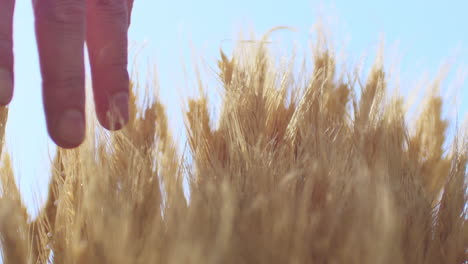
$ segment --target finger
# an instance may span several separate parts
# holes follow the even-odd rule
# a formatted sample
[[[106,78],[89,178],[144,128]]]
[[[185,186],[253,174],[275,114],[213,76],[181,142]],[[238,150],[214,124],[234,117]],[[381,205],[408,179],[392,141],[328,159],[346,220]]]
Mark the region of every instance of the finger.
[[[129,78],[127,70],[127,41],[128,19],[128,11],[127,0],[88,0],[87,5],[87,44],[91,67],[93,90],[95,101],[97,117],[104,128],[111,130],[118,130],[128,122]]]
[[[36,0],[34,5],[35,13],[35,25],[42,77],[43,98],[48,130],[51,137],[57,145],[66,148],[72,148],[78,146],[84,140],[85,132],[85,115],[84,64],[85,14],[86,8],[84,0]]]
[[[7,105],[11,100],[13,93],[13,86],[14,82],[13,73],[13,43],[12,39],[13,31],[13,16],[15,1],[13,0],[0,0],[0,105]]]
[[[131,23],[131,16],[133,8],[134,0],[127,0],[128,21],[128,25],[132,24]]]

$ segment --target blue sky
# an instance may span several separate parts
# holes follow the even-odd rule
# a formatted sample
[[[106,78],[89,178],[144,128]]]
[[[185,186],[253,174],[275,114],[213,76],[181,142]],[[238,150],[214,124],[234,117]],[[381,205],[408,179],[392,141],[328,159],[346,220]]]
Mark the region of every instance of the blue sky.
[[[160,98],[167,106],[173,131],[181,127],[180,101],[182,97],[195,91],[192,51],[204,58],[208,66],[214,67],[220,47],[229,51],[233,46],[240,30],[254,29],[256,33],[261,34],[276,26],[290,26],[296,28],[297,32],[283,32],[275,33],[279,46],[290,47],[295,43],[307,50],[312,28],[321,16],[331,30],[333,44],[340,50],[344,50],[350,63],[357,63],[364,53],[372,61],[380,42],[381,36],[385,36],[386,60],[389,66],[397,65],[395,76],[399,77],[401,90],[410,91],[427,76],[431,78],[435,76],[443,62],[449,60],[451,64],[449,79],[443,86],[442,90],[455,87],[460,90],[458,102],[462,104],[459,112],[466,113],[468,108],[468,84],[457,84],[468,72],[468,34],[466,13],[468,1],[406,1],[402,0],[388,1],[373,1],[347,0],[325,1],[295,0],[290,1],[266,0],[246,1],[204,0],[194,1],[182,0],[176,1],[135,0],[133,20],[129,35],[130,42],[146,45],[139,57],[143,77],[147,65],[156,65],[160,87]],[[30,209],[37,208],[39,202],[44,200],[49,179],[49,161],[54,152],[54,146],[47,136],[41,98],[39,69],[34,37],[31,1],[18,0],[16,5],[15,22],[15,81],[16,87],[7,127],[7,147],[12,156],[14,167],[23,196]],[[215,82],[208,81],[209,89],[214,88]],[[176,131],[178,138],[183,134]]]

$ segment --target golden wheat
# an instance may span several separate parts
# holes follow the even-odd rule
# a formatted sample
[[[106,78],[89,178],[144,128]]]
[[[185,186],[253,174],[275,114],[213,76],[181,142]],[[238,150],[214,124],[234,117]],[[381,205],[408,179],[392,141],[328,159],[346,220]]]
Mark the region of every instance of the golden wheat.
[[[145,109],[139,109],[131,97],[131,121],[123,131],[107,136],[90,128],[91,137],[77,150],[57,150],[47,200],[38,217],[30,220],[15,182],[7,153],[3,153],[4,161],[1,176],[0,211],[0,232],[4,263],[175,263],[409,263],[467,263],[468,233],[466,226],[466,169],[468,157],[468,143],[466,135],[457,132],[451,151],[444,151],[448,121],[441,118],[442,99],[434,93],[427,97],[413,134],[408,132],[403,98],[387,96],[387,79],[381,64],[375,63],[361,92],[357,94],[354,83],[337,77],[335,57],[331,50],[323,49],[313,57],[314,69],[306,76],[297,76],[291,71],[280,71],[260,40],[256,45],[239,46],[231,60],[222,51],[219,63],[220,81],[224,89],[222,108],[217,125],[212,127],[207,96],[188,101],[186,119],[189,153],[180,153],[170,133],[163,105],[158,100]],[[0,111],[0,137],[3,138],[7,109]],[[297,80],[303,77],[308,80],[304,86]],[[184,176],[189,178],[189,186],[184,186]]]

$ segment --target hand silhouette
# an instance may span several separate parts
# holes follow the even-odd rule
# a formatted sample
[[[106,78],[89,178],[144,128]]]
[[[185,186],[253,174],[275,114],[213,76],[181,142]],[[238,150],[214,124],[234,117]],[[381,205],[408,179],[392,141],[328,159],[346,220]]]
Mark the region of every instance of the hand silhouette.
[[[97,117],[102,126],[109,130],[117,130],[124,126],[128,120],[128,108],[129,78],[127,70],[127,34],[134,0],[33,0],[33,5],[35,20],[35,26],[42,80],[43,100],[48,132],[53,141],[59,146],[65,148],[73,148],[79,146],[85,138],[85,95],[84,44],[86,41],[89,57]],[[7,105],[11,100],[13,95],[14,79],[13,65],[14,61],[13,52],[13,17],[15,0],[0,0],[0,105]]]

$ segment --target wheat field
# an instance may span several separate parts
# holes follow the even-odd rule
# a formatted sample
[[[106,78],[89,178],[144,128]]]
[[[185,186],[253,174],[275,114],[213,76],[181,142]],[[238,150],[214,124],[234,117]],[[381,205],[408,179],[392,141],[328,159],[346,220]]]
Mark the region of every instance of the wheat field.
[[[110,134],[99,133],[93,121],[88,122],[88,138],[82,146],[73,150],[58,149],[53,163],[47,200],[36,219],[29,216],[14,178],[8,153],[2,152],[0,200],[0,233],[3,263],[192,263],[196,264],[241,263],[409,263],[468,263],[468,230],[466,226],[468,142],[465,130],[459,128],[451,139],[447,135],[449,121],[442,118],[443,101],[435,84],[425,95],[416,122],[408,122],[405,98],[388,92],[386,71],[378,59],[364,81],[361,76],[336,71],[337,59],[332,49],[316,48],[313,58],[307,58],[314,66],[310,72],[297,73],[274,64],[275,57],[261,41],[247,47],[239,45],[231,57],[221,52],[218,64],[219,78],[223,93],[219,117],[215,122],[209,110],[208,96],[202,94],[198,99],[188,99],[185,117],[187,149],[181,152],[170,131],[163,103],[155,99],[146,109],[136,105],[137,97],[132,95],[130,122],[121,132]],[[3,107],[0,114],[2,143],[9,109]]]

